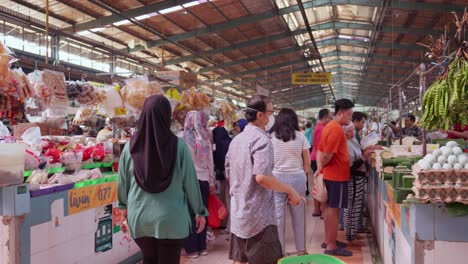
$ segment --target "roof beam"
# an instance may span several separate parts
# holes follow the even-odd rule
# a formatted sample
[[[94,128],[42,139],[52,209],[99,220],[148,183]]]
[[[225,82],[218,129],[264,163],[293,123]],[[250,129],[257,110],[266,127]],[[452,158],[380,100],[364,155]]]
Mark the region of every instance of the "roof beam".
[[[288,85],[293,85],[290,83],[291,79],[290,72],[283,72],[279,73],[274,76],[281,76],[288,75],[287,77],[280,79],[276,79],[270,80],[266,83],[259,83],[263,86],[273,91],[274,91],[280,88],[284,88],[283,82],[288,82]],[[346,69],[339,67],[337,73],[332,75],[332,82],[338,75],[339,78],[350,76],[358,78],[361,80],[363,79],[362,70]],[[243,79],[242,81],[238,81],[227,84],[223,84],[224,87],[232,87],[236,85],[241,85],[244,83],[250,82],[254,83],[259,81],[261,79],[252,78],[247,79]],[[390,77],[392,76],[391,72],[368,71],[369,75],[374,76],[385,76]],[[371,79],[366,77],[366,80],[377,81],[375,82],[381,81],[379,82],[386,81],[391,81],[387,78],[373,78]],[[294,72],[299,72],[304,69],[309,69],[309,67],[302,67],[300,68],[294,69]],[[244,86],[241,88],[256,88],[251,86]],[[394,77],[398,75],[398,73],[394,73]],[[333,68],[331,72],[335,72]],[[276,85],[270,85],[274,83]],[[342,72],[347,71],[349,72]]]
[[[247,75],[270,70],[287,66],[296,64],[305,63],[304,59],[300,59],[300,60],[289,61],[281,63],[255,69],[233,74],[221,76],[216,80],[230,79]]]
[[[247,41],[221,48],[200,52],[201,55],[213,55],[240,49],[248,47],[271,42],[285,38],[302,34],[306,33],[306,29],[299,29],[291,32],[281,33],[262,38]],[[369,30],[373,29],[373,25],[370,24],[345,22],[327,22],[315,25],[311,25],[312,30],[333,29],[356,29]],[[441,31],[428,30],[424,29],[416,29],[396,27],[395,28],[387,27],[383,27],[382,30],[384,32],[390,32],[406,34],[418,34],[425,35],[429,34],[434,35]],[[184,62],[196,60],[197,56],[193,55],[184,56],[167,61],[165,65],[172,65]]]
[[[272,18],[276,16],[283,15],[300,11],[299,6],[297,5],[292,5],[275,11],[274,9],[263,13],[234,19],[227,22],[211,25],[208,27],[191,31],[184,33],[175,35],[168,37],[168,40],[173,41],[181,41],[211,33],[224,30],[259,21]],[[432,10],[446,12],[464,12],[464,6],[460,5],[432,4],[434,3],[419,3],[405,2],[398,0],[390,1],[390,7],[400,9],[423,10]],[[304,8],[306,9],[324,6],[335,5],[345,5],[345,4],[377,7],[381,7],[382,1],[380,0],[316,0],[304,3]],[[148,41],[148,47],[159,46],[163,44],[163,40]],[[144,46],[138,46],[131,50],[132,52],[144,49]]]
[[[324,46],[348,45],[351,46],[358,46],[367,48],[368,46],[369,41],[346,39],[332,38],[334,39],[330,39],[319,41],[316,42],[319,47]],[[417,51],[424,50],[424,48],[417,45],[408,45],[389,43],[385,43],[379,42],[375,44],[377,48],[399,49],[404,50],[413,50]]]
[[[296,52],[302,51],[302,47],[301,47],[293,46],[295,47],[283,49],[278,51],[274,51],[274,52],[257,55],[258,56],[249,57],[240,60],[228,62],[229,63],[220,64],[217,66],[210,66],[199,70],[198,72],[199,74],[204,73],[215,70],[221,65],[224,67],[228,67],[246,63],[253,61],[279,56],[291,53]]]
[[[354,65],[363,66],[364,64],[364,62],[359,62],[350,60],[346,60],[337,59],[329,61],[323,63],[326,65],[337,65],[335,64],[343,65],[341,64]],[[393,65],[382,64],[372,63],[368,65],[370,66],[382,68],[391,69],[399,68],[397,69],[409,69],[413,68],[414,70],[414,67],[400,65],[396,65],[392,66]]]
[[[210,66],[199,70],[198,72],[199,74],[208,72],[213,71],[221,67],[229,67],[254,61],[283,55],[295,52],[303,51],[306,48],[303,46],[301,47],[294,47],[268,53],[266,53],[251,57],[248,57],[240,60],[228,62],[223,64],[219,64],[218,66]],[[325,53],[321,54],[321,58],[340,56],[347,56],[356,57],[367,58],[367,54],[363,53],[349,52],[342,52],[332,51]],[[399,61],[406,61],[417,62],[420,60],[402,57],[403,58],[396,58],[391,56],[375,55],[371,57],[376,59],[391,60],[396,59]],[[170,65],[173,63],[168,63],[165,65]]]
[[[136,8],[121,12],[120,15],[113,15],[101,17],[91,21],[75,24],[74,26],[63,29],[65,31],[72,31],[76,32],[88,30],[90,29],[104,27],[108,25],[111,25],[116,22],[122,21],[122,16],[130,18],[135,18],[139,16],[159,11],[165,9],[191,2],[194,0],[166,0],[166,1],[149,4]]]

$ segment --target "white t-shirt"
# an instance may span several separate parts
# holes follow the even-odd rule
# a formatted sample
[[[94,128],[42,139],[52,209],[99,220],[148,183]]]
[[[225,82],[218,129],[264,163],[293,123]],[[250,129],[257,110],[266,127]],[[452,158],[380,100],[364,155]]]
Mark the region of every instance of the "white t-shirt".
[[[276,137],[274,133],[271,135],[274,151],[274,159],[275,163],[273,172],[278,173],[295,173],[304,172],[302,153],[303,150],[310,150],[310,145],[307,139],[302,132],[296,131],[296,136],[295,140],[291,140],[287,142],[284,142]]]

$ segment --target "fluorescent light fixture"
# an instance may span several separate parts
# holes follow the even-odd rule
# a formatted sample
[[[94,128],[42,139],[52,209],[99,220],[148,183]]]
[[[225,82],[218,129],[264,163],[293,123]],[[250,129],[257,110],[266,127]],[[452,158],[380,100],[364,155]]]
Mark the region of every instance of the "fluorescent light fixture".
[[[82,31],[75,33],[78,35],[82,36],[90,34],[91,32],[87,30],[83,31]]]
[[[97,32],[102,31],[106,28],[103,27],[99,27],[101,28],[95,28],[89,30],[92,32]]]
[[[183,9],[183,7],[179,5],[165,9],[159,11],[160,14],[166,14],[178,11]]]
[[[181,5],[185,8],[187,8],[198,5],[201,3],[198,1],[192,1],[194,2],[191,2]]]
[[[152,17],[157,16],[158,14],[157,12],[153,12],[153,13],[146,14],[135,17],[135,20],[142,20]]]
[[[120,21],[113,23],[114,26],[119,26],[130,23],[130,21],[128,20],[124,20]]]

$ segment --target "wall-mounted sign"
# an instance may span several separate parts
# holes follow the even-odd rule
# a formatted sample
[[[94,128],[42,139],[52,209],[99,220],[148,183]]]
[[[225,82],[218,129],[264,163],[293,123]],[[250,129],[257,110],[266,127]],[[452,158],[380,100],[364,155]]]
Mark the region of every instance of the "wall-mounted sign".
[[[292,76],[292,84],[330,84],[331,82],[331,73],[329,72],[312,72],[308,73],[293,73]]]

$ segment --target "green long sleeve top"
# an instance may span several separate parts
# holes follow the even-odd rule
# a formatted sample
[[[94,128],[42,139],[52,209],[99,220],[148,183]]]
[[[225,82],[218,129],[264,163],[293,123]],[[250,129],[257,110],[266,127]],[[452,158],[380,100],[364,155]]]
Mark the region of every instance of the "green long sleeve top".
[[[148,193],[141,189],[136,182],[133,173],[133,163],[129,148],[128,142],[121,155],[119,166],[118,191],[118,196],[119,208],[123,209],[127,209],[127,221],[130,233],[133,238],[146,237],[154,237],[160,239],[182,239],[187,237],[191,229],[191,221],[187,201],[193,210],[197,215],[204,216],[208,215],[207,211],[203,203],[195,169],[188,146],[183,141],[179,139],[176,165],[173,174],[172,181],[168,188],[162,192],[158,193]]]

